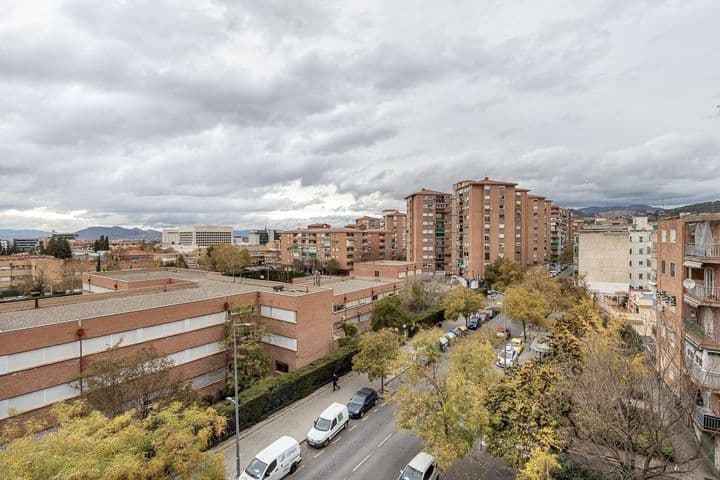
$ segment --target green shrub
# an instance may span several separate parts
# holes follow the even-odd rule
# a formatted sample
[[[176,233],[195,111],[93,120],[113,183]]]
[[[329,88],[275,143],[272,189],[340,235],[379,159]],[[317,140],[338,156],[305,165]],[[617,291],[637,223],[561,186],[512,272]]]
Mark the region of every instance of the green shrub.
[[[269,377],[262,379],[249,388],[239,393],[239,411],[240,429],[246,428],[264,419],[271,414],[288,405],[308,395],[321,386],[331,382],[333,373],[340,375],[344,374],[352,370],[352,358],[358,350],[355,342],[341,347],[321,358],[301,368],[283,375]],[[216,410],[228,418],[228,430],[223,440],[235,434],[234,405],[230,402],[222,402],[216,405]]]

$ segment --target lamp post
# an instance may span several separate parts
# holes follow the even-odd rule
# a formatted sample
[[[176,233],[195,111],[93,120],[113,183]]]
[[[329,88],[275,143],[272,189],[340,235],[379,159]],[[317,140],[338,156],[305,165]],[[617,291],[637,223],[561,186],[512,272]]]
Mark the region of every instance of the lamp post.
[[[248,327],[253,325],[250,323],[232,323],[233,333],[233,352],[234,374],[234,399],[228,397],[225,399],[232,401],[235,407],[235,439],[236,461],[236,478],[239,478],[241,473],[240,454],[239,431],[239,412],[238,389],[237,353],[237,342],[236,327]]]

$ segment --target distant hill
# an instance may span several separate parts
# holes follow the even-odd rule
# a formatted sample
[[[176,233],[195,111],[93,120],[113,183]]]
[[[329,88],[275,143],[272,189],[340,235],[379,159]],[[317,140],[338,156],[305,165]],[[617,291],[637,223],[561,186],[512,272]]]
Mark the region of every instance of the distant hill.
[[[44,237],[49,237],[53,233],[44,231],[36,230],[22,230],[4,229],[0,229],[0,238],[5,239],[30,239]]]
[[[663,212],[662,208],[641,204],[633,204],[631,205],[597,206],[591,206],[573,210],[585,214],[585,216],[602,214],[607,212],[626,211],[635,212],[654,213]]]
[[[117,226],[111,227],[89,227],[76,232],[78,235],[78,239],[85,240],[94,240],[98,238],[102,235],[106,236],[111,240],[133,240],[160,241],[162,237],[162,232],[155,230],[145,230],[137,228],[128,228]]]
[[[665,213],[669,215],[677,215],[683,212],[698,213],[720,213],[720,201],[714,201],[704,202],[666,210]]]

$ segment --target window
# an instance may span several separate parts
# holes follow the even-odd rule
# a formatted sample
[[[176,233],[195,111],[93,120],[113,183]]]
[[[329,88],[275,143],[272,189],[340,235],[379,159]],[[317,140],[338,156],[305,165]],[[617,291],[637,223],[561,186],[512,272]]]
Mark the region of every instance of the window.
[[[266,471],[266,475],[269,473],[274,472],[277,466],[277,460],[273,460],[268,466],[268,467]]]
[[[632,248],[629,249],[629,254],[630,254],[634,253],[632,252]]]
[[[276,361],[275,364],[275,371],[277,372],[284,373],[288,373],[289,371],[289,365],[286,363],[280,361]]]
[[[675,229],[671,229],[670,232],[670,243],[676,244],[676,231]]]
[[[663,229],[661,232],[661,243],[666,243],[667,239],[667,231]]]
[[[675,264],[674,262],[670,262],[670,276],[674,278],[675,276]]]
[[[643,273],[640,273],[639,275],[639,279],[642,280],[643,278]]]
[[[423,477],[423,480],[427,480],[431,479],[434,472],[434,468],[435,468],[434,464],[431,464],[427,471],[425,473]]]
[[[378,277],[380,276],[380,272],[376,270],[375,272],[374,270],[374,277]]]
[[[632,267],[632,261],[629,261],[629,266]]]
[[[641,248],[639,250],[639,254],[642,255],[643,255],[644,250]]]
[[[662,260],[661,263],[661,273],[664,274],[666,273],[666,264],[665,260]]]

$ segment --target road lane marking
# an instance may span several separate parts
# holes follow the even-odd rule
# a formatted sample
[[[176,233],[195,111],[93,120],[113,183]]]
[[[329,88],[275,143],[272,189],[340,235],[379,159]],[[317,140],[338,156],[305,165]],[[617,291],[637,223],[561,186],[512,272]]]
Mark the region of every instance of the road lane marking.
[[[365,422],[367,420],[368,416],[364,416],[361,420],[361,422]]]
[[[372,455],[374,453],[372,452],[366,456],[359,464],[355,466],[352,470],[353,473],[357,471]]]
[[[392,432],[391,434],[388,434],[380,443],[377,448],[381,448],[386,441],[392,436]]]
[[[378,408],[375,408],[375,409],[371,411],[374,413],[378,411]]]
[[[321,450],[320,452],[313,456],[315,457],[312,458],[317,458],[325,452],[325,450]]]
[[[353,425],[349,430],[350,431],[355,430],[353,429],[357,428],[357,424]]]
[[[338,436],[332,443],[333,445],[337,443],[342,437],[343,436]]]
[[[300,468],[299,466],[298,471],[303,469],[305,465],[303,464],[304,465],[300,465]]]

